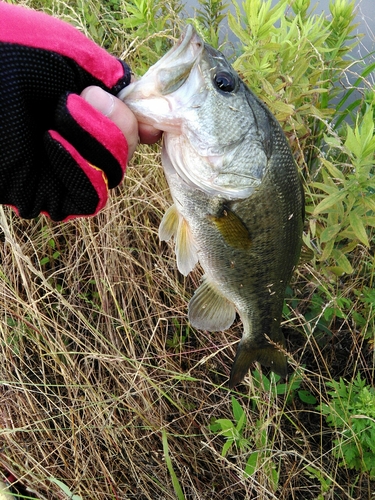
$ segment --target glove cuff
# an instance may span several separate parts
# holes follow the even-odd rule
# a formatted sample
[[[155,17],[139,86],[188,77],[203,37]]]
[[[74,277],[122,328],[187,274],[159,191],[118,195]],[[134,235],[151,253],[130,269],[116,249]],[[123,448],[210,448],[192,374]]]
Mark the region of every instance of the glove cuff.
[[[130,69],[127,65],[111,55],[93,42],[75,28],[59,19],[50,16],[44,13],[6,3],[0,2],[0,41],[20,45],[47,50],[72,59],[83,69],[105,85],[110,90],[114,87],[121,89],[130,82],[131,74]]]

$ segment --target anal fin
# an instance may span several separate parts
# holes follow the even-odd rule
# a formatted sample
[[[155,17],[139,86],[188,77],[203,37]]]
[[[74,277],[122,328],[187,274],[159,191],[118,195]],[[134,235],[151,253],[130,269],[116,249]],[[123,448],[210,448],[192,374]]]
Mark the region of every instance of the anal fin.
[[[206,276],[203,276],[201,285],[198,287],[189,303],[188,310],[188,315],[190,323],[196,328],[211,331],[220,331],[228,329],[232,324],[235,318],[236,312],[233,303],[224,297],[209,280]]]

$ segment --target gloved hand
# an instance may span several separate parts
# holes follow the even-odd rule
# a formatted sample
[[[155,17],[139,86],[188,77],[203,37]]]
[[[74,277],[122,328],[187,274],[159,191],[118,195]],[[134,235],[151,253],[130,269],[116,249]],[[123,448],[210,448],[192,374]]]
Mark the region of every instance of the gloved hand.
[[[125,171],[128,153],[127,141],[117,126],[108,118],[92,107],[79,95],[83,89],[91,85],[98,86],[115,95],[130,82],[130,69],[68,24],[42,13],[0,2],[0,203],[13,206],[21,217],[33,218],[43,213],[58,221],[80,216],[94,215],[105,205],[109,189],[119,184]]]

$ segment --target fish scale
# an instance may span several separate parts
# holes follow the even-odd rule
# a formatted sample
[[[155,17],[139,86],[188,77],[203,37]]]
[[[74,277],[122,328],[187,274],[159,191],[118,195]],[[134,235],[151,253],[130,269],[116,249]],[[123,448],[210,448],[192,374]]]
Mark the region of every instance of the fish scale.
[[[139,120],[164,131],[162,162],[174,203],[164,216],[159,229],[159,238],[167,240],[174,236],[177,267],[186,276],[199,261],[205,273],[188,306],[188,317],[194,328],[212,331],[229,329],[238,312],[244,328],[231,371],[229,386],[233,387],[242,381],[254,361],[258,361],[283,376],[287,375],[284,339],[280,326],[285,292],[300,254],[304,213],[304,195],[297,168],[285,136],[276,120],[262,101],[249,90],[221,53],[203,42],[192,26],[188,26],[176,45],[141,78],[122,91],[120,96],[133,111]]]

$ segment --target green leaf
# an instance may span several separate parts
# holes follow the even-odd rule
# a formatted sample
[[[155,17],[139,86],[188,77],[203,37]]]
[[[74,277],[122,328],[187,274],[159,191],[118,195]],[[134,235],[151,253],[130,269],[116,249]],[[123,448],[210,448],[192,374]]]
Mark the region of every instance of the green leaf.
[[[320,242],[325,243],[335,238],[335,236],[339,233],[342,228],[342,224],[336,224],[328,226],[324,229],[320,235]]]
[[[68,496],[69,500],[82,500],[82,497],[78,495],[72,493],[68,486],[66,484],[59,480],[51,476],[48,479],[52,482],[59,486],[62,491]]]
[[[173,486],[178,500],[185,500],[184,494],[179,482],[176,474],[173,468],[173,465],[169,453],[169,449],[166,431],[163,428],[162,433],[162,441],[163,445],[164,457],[169,472],[171,477]]]
[[[231,447],[234,442],[234,440],[227,440],[224,444],[222,449],[221,456],[224,457],[225,457]]]
[[[358,215],[358,213],[352,210],[349,215],[349,217],[350,225],[355,235],[358,239],[360,241],[366,246],[369,247],[369,242],[365,227],[363,223],[363,219]]]
[[[237,433],[241,433],[242,429],[244,426],[246,422],[246,416],[245,412],[243,412],[240,418],[237,423],[236,428],[236,430],[239,432]]]
[[[298,393],[298,395],[301,401],[308,404],[315,404],[317,403],[317,399],[307,390],[299,390]]]
[[[337,249],[333,249],[335,250],[332,250],[332,256],[336,261],[337,264],[342,271],[344,273],[349,274],[353,273],[353,269],[348,259],[342,251]]]
[[[333,194],[331,194],[325,198],[316,206],[312,215],[315,216],[321,213],[327,212],[330,209],[343,200],[347,197],[347,194],[345,190],[338,190]]]
[[[219,426],[220,424],[221,431],[225,431],[229,430],[233,431],[235,427],[232,421],[228,419],[218,419],[214,422],[217,423]]]
[[[323,164],[331,176],[331,177],[339,179],[344,181],[345,179],[345,177],[343,173],[335,166],[329,161],[322,157],[323,158],[320,158],[321,163]]]
[[[373,210],[371,211],[375,212],[375,198],[372,194],[372,196],[366,196],[360,199],[362,205],[369,210]]]
[[[259,453],[258,451],[252,453],[251,454],[248,459],[247,462],[245,469],[245,474],[249,475],[247,476],[252,476],[257,470],[257,465]]]
[[[327,242],[324,246],[324,248],[321,256],[321,260],[323,261],[329,258],[331,255],[333,251],[335,241],[332,239],[328,241]]]
[[[244,413],[244,411],[240,404],[235,398],[233,395],[231,399],[232,403],[232,409],[234,418],[236,422],[239,422]]]
[[[345,143],[345,145],[350,152],[354,154],[355,157],[360,158],[361,158],[362,148],[360,141],[356,136],[352,128],[348,125],[347,126],[347,137]]]

